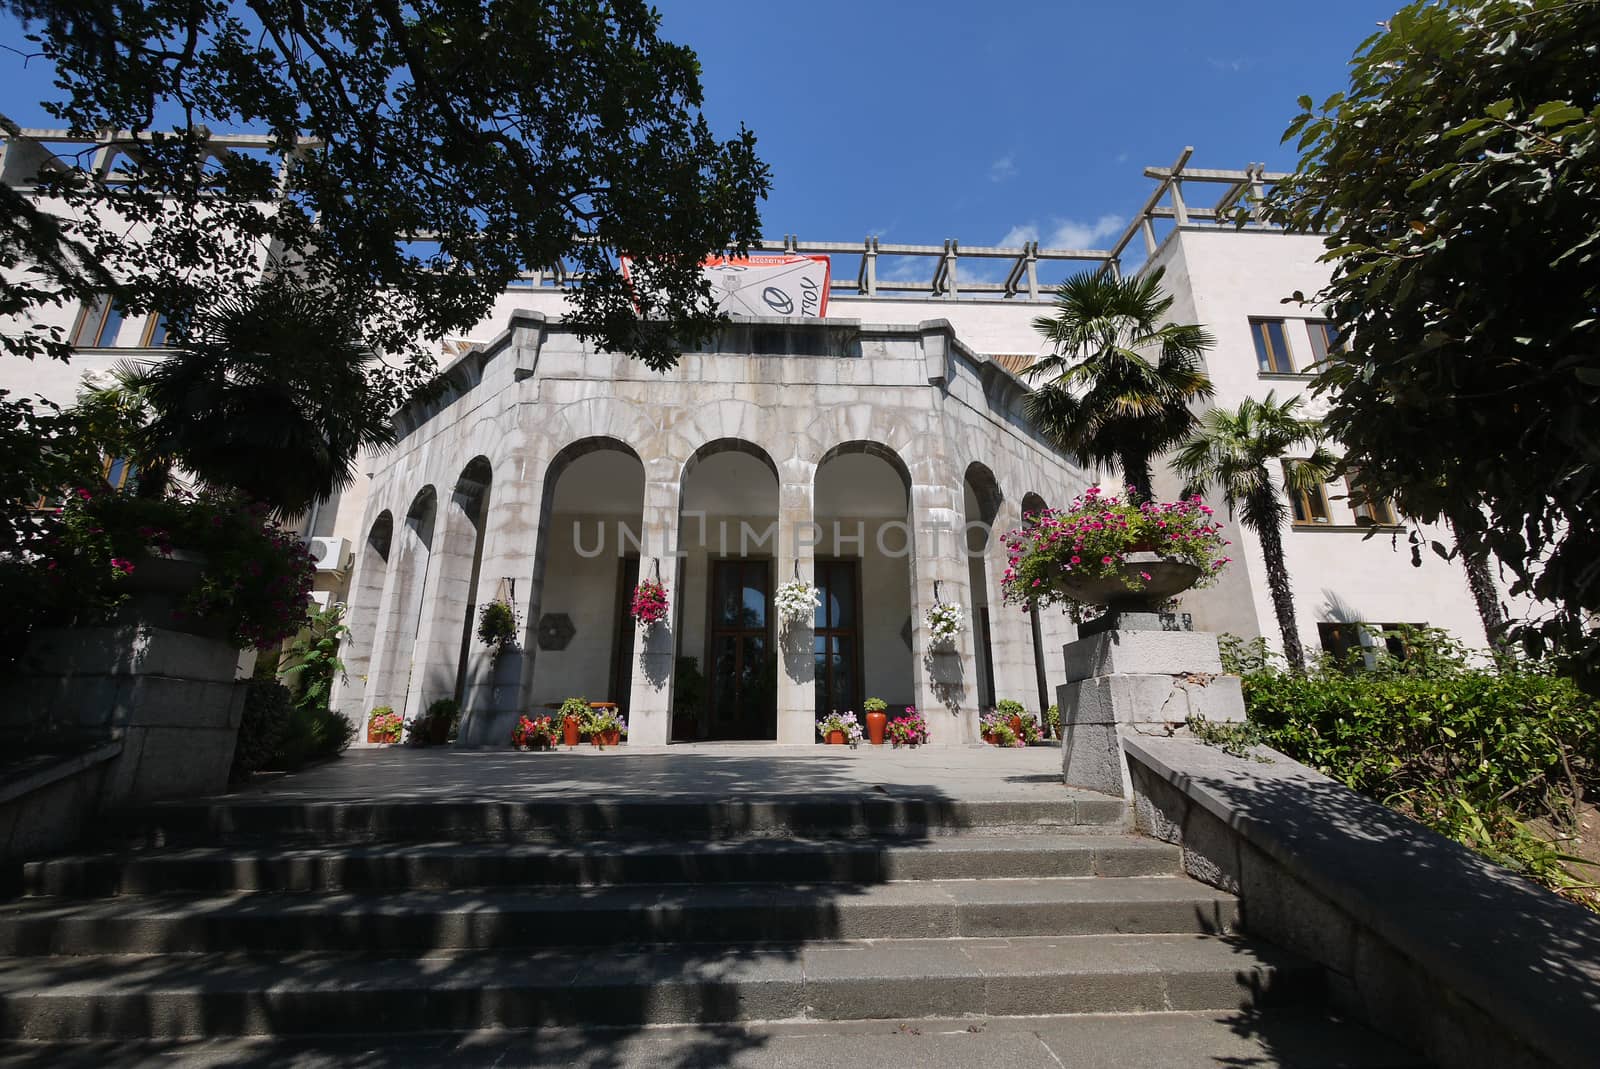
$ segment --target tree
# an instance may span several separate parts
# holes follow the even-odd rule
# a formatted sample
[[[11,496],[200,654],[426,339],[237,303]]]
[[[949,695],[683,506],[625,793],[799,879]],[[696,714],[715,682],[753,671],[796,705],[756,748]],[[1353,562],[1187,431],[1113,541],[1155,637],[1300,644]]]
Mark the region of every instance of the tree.
[[[1151,496],[1151,459],[1186,438],[1196,422],[1189,404],[1212,397],[1213,387],[1203,368],[1203,354],[1214,346],[1214,338],[1203,327],[1164,322],[1174,300],[1161,289],[1162,270],[1127,279],[1085,271],[1066,280],[1057,290],[1055,314],[1037,318],[1033,324],[1053,348],[1027,370],[1029,378],[1049,380],[1025,398],[1026,412],[1046,436],[1084,465],[1118,463],[1131,486],[1147,500]]]
[[[75,131],[113,130],[127,157],[116,178],[99,171],[90,152],[40,172],[40,192],[66,206],[62,213],[28,212],[16,191],[4,191],[6,257],[29,270],[0,282],[0,311],[108,285],[130,312],[164,312],[180,330],[192,313],[271,269],[288,270],[357,313],[373,351],[415,358],[393,388],[408,389],[427,374],[416,340],[467,329],[487,315],[496,296],[524,270],[560,268],[585,280],[568,294],[582,336],[663,369],[717,326],[700,261],[759,239],[758,204],[769,184],[749,131],[719,142],[700,113],[702,95],[694,53],[657,37],[659,16],[640,0],[444,0],[309,3],[305,0],[0,0],[27,28],[39,56],[54,66],[62,96],[46,107]],[[62,354],[64,344],[38,330],[4,336],[13,352]],[[211,139],[206,129],[259,131],[260,145],[229,145]],[[622,252],[635,258],[634,286],[619,271]]]
[[[1291,230],[1324,233],[1334,277],[1316,296],[1350,346],[1333,356],[1314,387],[1332,401],[1324,423],[1374,492],[1392,497],[1410,517],[1450,522],[1468,560],[1491,552],[1513,575],[1511,590],[1552,603],[1554,612],[1517,632],[1529,653],[1563,652],[1566,667],[1590,690],[1600,690],[1600,567],[1600,288],[1600,64],[1594,63],[1594,42],[1600,39],[1600,4],[1544,0],[1460,0],[1410,4],[1361,46],[1354,59],[1349,90],[1316,107],[1308,97],[1286,134],[1303,153],[1295,172],[1268,195],[1267,217]]]
[[[1293,453],[1305,454],[1284,466],[1283,490],[1291,494],[1312,490],[1331,479],[1337,460],[1321,443],[1321,432],[1316,423],[1298,417],[1303,398],[1291,397],[1279,402],[1271,390],[1262,400],[1247,398],[1236,411],[1213,409],[1203,415],[1196,433],[1176,453],[1172,467],[1186,480],[1193,492],[1202,493],[1210,486],[1218,487],[1229,510],[1258,535],[1265,561],[1268,586],[1281,632],[1286,659],[1295,670],[1305,669],[1305,655],[1299,636],[1291,586],[1283,554],[1282,529],[1289,514],[1285,498],[1278,493],[1279,480],[1274,480],[1272,469]]]
[[[365,370],[375,359],[360,343],[348,316],[321,294],[282,278],[220,300],[196,316],[185,341],[164,360],[120,370],[118,390],[142,411],[135,431],[110,440],[141,467],[140,488],[178,466],[210,486],[236,490],[271,507],[279,518],[291,518],[353,482],[355,461],[362,451],[382,449],[394,443],[393,425],[382,394],[371,389]]]

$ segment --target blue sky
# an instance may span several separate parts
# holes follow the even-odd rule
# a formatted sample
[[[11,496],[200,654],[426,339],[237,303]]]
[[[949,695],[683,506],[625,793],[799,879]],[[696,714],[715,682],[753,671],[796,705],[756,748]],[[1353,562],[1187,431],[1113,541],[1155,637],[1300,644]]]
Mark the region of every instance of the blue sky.
[[[1150,191],[1142,167],[1170,164],[1185,145],[1195,145],[1192,167],[1238,167],[1259,159],[1275,169],[1291,166],[1294,154],[1278,142],[1302,92],[1319,99],[1344,86],[1348,57],[1401,0],[1338,0],[1310,3],[1057,0],[1007,3],[798,0],[737,4],[668,0],[662,4],[665,37],[692,46],[701,56],[709,116],[717,130],[731,135],[741,119],[755,130],[775,177],[772,197],[763,208],[766,236],[796,233],[804,240],[857,240],[870,233],[895,243],[937,244],[951,236],[968,245],[1037,239],[1047,246],[1106,247]],[[24,125],[47,124],[35,101],[49,90],[48,73],[0,50],[0,109]],[[0,19],[0,42],[21,45],[15,23]]]

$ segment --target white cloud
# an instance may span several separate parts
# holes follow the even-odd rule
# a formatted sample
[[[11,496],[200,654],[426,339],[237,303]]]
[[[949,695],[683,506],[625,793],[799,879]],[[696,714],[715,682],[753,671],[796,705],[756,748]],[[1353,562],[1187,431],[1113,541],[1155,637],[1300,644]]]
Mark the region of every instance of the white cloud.
[[[1106,239],[1117,235],[1123,227],[1122,217],[1112,214],[1106,214],[1091,222],[1082,222],[1071,220],[1058,220],[1050,238],[1049,247],[1072,249],[1091,249]]]
[[[937,266],[937,261],[931,257],[898,256],[881,258],[878,264],[877,277],[883,281],[906,282],[931,280],[933,273]]]
[[[1015,176],[1017,172],[1013,154],[1008,154],[992,162],[989,172],[989,177],[992,182],[1001,182]]]
[[[1002,247],[1014,247],[1029,241],[1038,241],[1044,248],[1092,249],[1105,243],[1105,239],[1118,235],[1123,227],[1123,218],[1113,214],[1106,214],[1092,221],[1080,221],[1056,218],[1051,221],[1051,229],[1046,236],[1037,223],[1031,222],[1011,227],[997,244]]]

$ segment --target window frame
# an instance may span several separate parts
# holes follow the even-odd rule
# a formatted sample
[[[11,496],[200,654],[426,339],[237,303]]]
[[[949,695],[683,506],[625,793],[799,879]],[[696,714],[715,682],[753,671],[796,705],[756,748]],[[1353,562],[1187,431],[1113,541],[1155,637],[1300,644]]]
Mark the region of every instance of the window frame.
[[[110,294],[105,294],[91,302],[83,302],[71,335],[73,348],[113,349],[126,321],[127,316],[116,307],[116,303]],[[117,316],[116,329],[108,344],[104,338],[107,322],[114,311]],[[94,325],[92,340],[85,340],[90,336],[87,328],[92,321]]]
[[[1392,499],[1370,496],[1359,480],[1357,473],[1345,476],[1347,501],[1357,524],[1363,526],[1390,527],[1401,526],[1400,515]],[[1358,495],[1366,499],[1360,502],[1356,500]]]
[[[1289,501],[1292,527],[1328,527],[1333,525],[1330,503],[1326,483],[1319,483],[1314,489],[1321,506],[1321,519],[1316,519],[1316,512],[1312,507],[1311,490],[1297,490],[1289,486],[1290,466],[1305,462],[1305,458],[1283,458],[1284,489]],[[1304,512],[1305,518],[1300,517],[1299,512]]]
[[[1332,355],[1348,351],[1348,340],[1334,333],[1332,320],[1324,318],[1313,318],[1305,320],[1307,334],[1315,362],[1313,366],[1326,362]]]
[[[1258,373],[1265,375],[1291,375],[1300,374],[1296,367],[1293,352],[1293,347],[1289,340],[1286,320],[1282,318],[1251,316],[1248,320],[1258,364]],[[1274,347],[1267,329],[1272,324],[1277,325],[1283,348],[1281,356],[1273,352]]]

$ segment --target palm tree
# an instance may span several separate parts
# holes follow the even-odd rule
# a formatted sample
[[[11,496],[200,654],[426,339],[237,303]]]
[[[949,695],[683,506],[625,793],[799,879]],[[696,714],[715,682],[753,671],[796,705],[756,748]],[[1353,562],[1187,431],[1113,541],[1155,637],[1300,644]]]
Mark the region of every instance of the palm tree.
[[[1202,326],[1164,322],[1174,300],[1161,289],[1162,269],[1145,276],[1126,279],[1087,271],[1070,278],[1057,289],[1055,314],[1037,318],[1033,324],[1053,348],[1026,371],[1031,379],[1049,379],[1025,399],[1025,411],[1045,435],[1082,465],[1121,465],[1129,484],[1147,499],[1151,496],[1151,459],[1188,437],[1197,422],[1190,403],[1211,398],[1214,389],[1203,368],[1203,356],[1216,342]]]
[[[1288,662],[1297,670],[1304,670],[1305,657],[1298,633],[1293,598],[1283,554],[1282,529],[1289,510],[1271,470],[1285,458],[1297,452],[1302,457],[1284,466],[1283,488],[1290,494],[1311,490],[1331,479],[1337,460],[1321,443],[1320,426],[1297,415],[1303,399],[1294,396],[1279,402],[1270,390],[1263,400],[1246,399],[1236,411],[1213,409],[1200,418],[1198,431],[1178,451],[1172,464],[1194,492],[1203,492],[1211,485],[1219,487],[1231,514],[1237,512],[1242,523],[1257,533],[1266,563],[1267,579]]]
[[[126,370],[119,376],[120,388],[137,394],[150,413],[139,440],[149,456],[168,458],[207,485],[234,489],[271,507],[279,517],[291,517],[353,482],[355,460],[363,448],[384,448],[395,440],[389,406],[368,375],[375,356],[364,347],[352,319],[317,292],[280,277],[221,300],[195,315],[187,335],[167,359]]]

